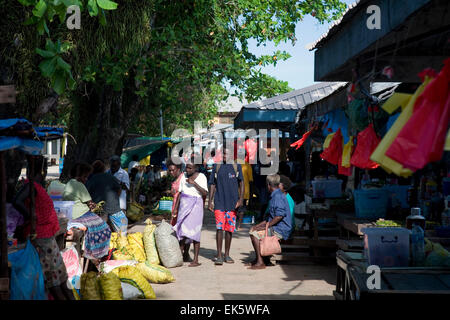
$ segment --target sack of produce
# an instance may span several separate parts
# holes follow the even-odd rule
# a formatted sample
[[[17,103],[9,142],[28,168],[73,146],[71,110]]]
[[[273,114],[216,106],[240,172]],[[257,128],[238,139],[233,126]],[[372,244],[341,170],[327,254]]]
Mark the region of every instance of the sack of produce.
[[[181,266],[183,265],[183,259],[178,240],[173,230],[171,225],[163,220],[160,225],[156,229],[155,234],[155,238],[157,250],[161,261],[163,265],[167,268],[171,268]]]
[[[126,300],[136,299],[143,295],[142,294],[140,290],[134,286],[129,284],[125,282],[121,282],[121,284],[123,295],[123,299]]]
[[[121,233],[120,233],[117,238],[116,241],[116,248],[120,249],[124,248],[128,246],[128,240],[127,236],[126,236]]]
[[[156,283],[160,284],[165,283],[169,283],[175,281],[175,280],[172,274],[168,269],[164,267],[159,265],[151,264],[146,261],[145,263],[140,263],[136,266],[138,269],[147,280],[152,283]]]
[[[115,269],[120,267],[129,265],[133,266],[137,265],[138,262],[133,260],[109,260],[99,264],[99,271],[102,273],[108,273]]]
[[[147,219],[146,222],[146,226],[143,233],[143,240],[146,256],[146,261],[150,263],[151,264],[160,264],[160,260],[158,254],[155,241],[155,234],[154,234],[156,227],[156,225],[152,224],[152,223],[151,219]]]
[[[130,284],[134,286],[139,289],[145,299],[156,299],[155,293],[151,285],[136,267],[130,266],[123,266],[113,270],[112,273],[116,274],[120,279],[120,281]]]
[[[124,250],[115,250],[112,255],[114,260],[133,260],[134,262],[134,257],[132,255],[128,254],[128,252]]]
[[[101,291],[101,295],[103,300],[123,300],[123,298],[121,282],[118,276],[112,273],[105,273],[107,274],[102,274],[99,279]]]
[[[135,259],[136,261],[140,262],[144,262],[146,261],[146,257],[143,240],[143,234],[139,232],[135,232],[137,233],[128,234],[127,236],[128,242],[128,247]]]
[[[144,207],[135,202],[131,202],[133,203],[130,203],[126,214],[129,220],[133,221],[131,222],[136,222],[143,218],[144,214]]]
[[[113,232],[111,233],[110,244],[110,249],[118,248],[117,247],[117,243],[116,243],[118,238],[118,234],[117,232]]]
[[[100,291],[100,285],[98,277],[96,272],[91,271],[85,274],[82,274],[81,279],[81,292],[82,300],[102,300],[101,294]]]
[[[80,262],[79,256],[75,246],[70,246],[72,247],[67,248],[60,252],[61,255],[66,268],[67,274],[68,275],[67,286],[70,289],[75,289],[80,290],[80,280],[82,273],[82,268]]]

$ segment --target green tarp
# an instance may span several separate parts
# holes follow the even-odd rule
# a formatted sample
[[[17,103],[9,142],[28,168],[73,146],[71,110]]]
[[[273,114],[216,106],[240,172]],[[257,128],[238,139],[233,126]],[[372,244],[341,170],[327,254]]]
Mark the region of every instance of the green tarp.
[[[128,168],[129,162],[131,162],[134,155],[138,155],[139,160],[143,159],[150,155],[172,140],[169,138],[165,138],[168,140],[161,140],[160,138],[148,137],[137,138],[140,140],[148,140],[148,143],[135,146],[124,149],[121,158],[121,164],[122,168]]]

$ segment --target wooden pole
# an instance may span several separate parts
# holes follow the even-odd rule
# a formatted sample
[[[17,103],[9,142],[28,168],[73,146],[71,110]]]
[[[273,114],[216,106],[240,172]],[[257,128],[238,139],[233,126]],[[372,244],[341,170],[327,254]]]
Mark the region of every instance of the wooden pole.
[[[1,244],[1,260],[0,277],[8,277],[8,257],[7,234],[6,207],[6,174],[4,160],[4,151],[0,151],[0,181],[1,185],[0,189],[1,193],[0,216],[0,222]]]
[[[29,210],[31,217],[31,230],[30,235],[31,239],[29,240],[35,240],[31,237],[36,233],[36,222],[35,207],[35,203],[34,182],[35,170],[34,165],[35,165],[33,156],[29,156],[28,158],[29,164],[29,177],[30,199],[30,212]]]

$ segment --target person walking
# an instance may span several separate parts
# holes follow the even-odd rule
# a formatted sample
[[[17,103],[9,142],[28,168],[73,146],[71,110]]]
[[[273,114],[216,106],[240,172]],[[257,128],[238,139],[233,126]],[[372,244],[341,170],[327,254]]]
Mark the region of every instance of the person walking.
[[[251,189],[251,184],[253,181],[252,168],[250,164],[246,162],[242,166],[243,177],[244,183],[244,202],[243,204],[240,208],[238,214],[238,222],[236,231],[239,231],[241,226],[242,221],[245,213],[246,212],[250,202],[251,196],[252,198]]]
[[[244,187],[242,169],[240,164],[222,163],[224,164],[215,164],[209,181],[210,187],[209,202],[208,209],[214,213],[216,222],[216,233],[217,255],[213,260],[216,265],[223,265],[223,262],[228,263],[234,263],[234,260],[229,255],[232,237],[236,226],[236,213],[239,207],[243,206]],[[225,230],[225,258],[222,254],[223,233]],[[223,159],[230,160],[227,149],[223,148]]]
[[[126,212],[127,208],[127,194],[130,190],[130,181],[128,173],[123,169],[121,167],[121,161],[119,156],[115,155],[110,158],[110,170],[107,171],[119,180],[122,189],[119,200],[120,204],[120,207],[122,211]]]
[[[268,190],[270,194],[269,211],[268,215],[265,220],[251,228],[249,234],[257,258],[251,263],[247,264],[248,268],[254,270],[263,269],[266,267],[262,255],[261,257],[260,240],[265,237],[266,224],[268,224],[268,236],[276,236],[279,240],[283,239],[287,241],[292,231],[290,210],[288,201],[284,193],[279,189],[280,181],[280,177],[277,173],[273,175],[270,175],[266,178]]]
[[[201,231],[203,222],[203,215],[204,203],[203,199],[207,194],[207,178],[203,173],[197,172],[198,166],[192,162],[186,163],[186,172],[180,175],[183,177],[180,181],[179,190],[180,194],[176,202],[173,214],[177,219],[177,224],[173,227],[180,242],[180,248],[184,256],[188,255],[186,244],[193,242],[194,244],[194,260],[188,265],[191,267],[195,267],[201,265],[198,261]]]

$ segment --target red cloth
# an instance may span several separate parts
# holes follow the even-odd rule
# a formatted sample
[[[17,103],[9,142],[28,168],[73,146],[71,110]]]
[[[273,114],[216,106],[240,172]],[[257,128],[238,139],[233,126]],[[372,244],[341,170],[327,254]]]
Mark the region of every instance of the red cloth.
[[[331,141],[329,146],[321,153],[320,157],[325,160],[334,165],[338,165],[338,164],[342,158],[343,146],[343,138],[340,127],[334,135]]]
[[[352,156],[350,161],[351,165],[355,166],[362,169],[375,169],[380,165],[369,159],[372,154],[380,142],[381,140],[377,135],[373,128],[373,124],[369,124],[367,128],[362,131],[358,133],[357,140],[357,144],[354,152]]]
[[[427,163],[442,160],[445,141],[450,120],[450,58],[445,60],[445,65],[437,76],[424,90],[422,94],[416,100],[412,116],[404,126],[396,138],[385,154],[392,159],[400,163],[405,167],[415,171],[424,167]]]
[[[245,149],[246,151],[245,162],[253,164],[256,163],[256,159],[258,144],[252,139],[247,139],[244,144]]]
[[[36,227],[36,235],[38,239],[45,238],[51,238],[58,232],[60,228],[59,223],[56,212],[54,208],[53,202],[45,189],[38,183],[34,182],[36,192],[35,203]],[[25,234],[29,235],[31,231],[31,226],[28,226],[25,230]],[[26,199],[25,205],[29,208],[30,204],[30,199]],[[25,182],[28,186],[29,181],[27,180]]]
[[[290,145],[292,147],[296,147],[296,150],[300,148],[306,140],[311,134],[314,129],[311,129],[304,134],[301,139],[297,141]]]

